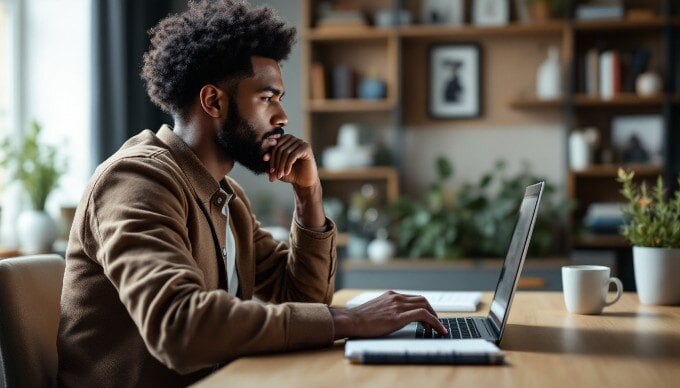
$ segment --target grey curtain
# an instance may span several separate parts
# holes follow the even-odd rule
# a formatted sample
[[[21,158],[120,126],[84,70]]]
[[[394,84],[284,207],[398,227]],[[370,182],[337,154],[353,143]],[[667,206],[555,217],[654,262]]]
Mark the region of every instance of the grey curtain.
[[[160,20],[172,11],[172,1],[164,0],[92,0],[93,60],[92,121],[93,146],[93,159],[98,164],[116,151],[124,141],[144,129],[157,130],[162,123],[172,123],[171,118],[150,102],[139,74],[141,70],[143,53],[148,49],[149,43],[147,31]]]

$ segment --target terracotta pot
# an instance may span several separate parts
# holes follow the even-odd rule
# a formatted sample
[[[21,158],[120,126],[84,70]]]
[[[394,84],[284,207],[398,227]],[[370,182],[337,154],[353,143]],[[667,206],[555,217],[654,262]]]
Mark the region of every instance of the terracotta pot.
[[[550,6],[548,0],[539,0],[530,4],[528,9],[529,11],[530,19],[534,22],[544,22],[550,19]]]

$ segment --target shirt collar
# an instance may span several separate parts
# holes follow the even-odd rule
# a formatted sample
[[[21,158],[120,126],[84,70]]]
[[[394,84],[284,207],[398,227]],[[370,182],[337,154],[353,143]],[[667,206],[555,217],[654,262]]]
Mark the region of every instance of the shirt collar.
[[[180,137],[175,134],[169,125],[163,124],[157,133],[157,137],[167,145],[173,157],[188,179],[196,195],[202,202],[206,204],[210,202],[221,209],[233,194],[233,189],[225,177],[221,185],[213,178],[196,155]]]

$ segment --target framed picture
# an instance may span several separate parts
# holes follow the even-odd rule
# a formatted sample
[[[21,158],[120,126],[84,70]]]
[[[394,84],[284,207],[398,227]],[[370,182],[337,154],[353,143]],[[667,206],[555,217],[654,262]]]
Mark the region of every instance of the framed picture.
[[[431,46],[429,51],[428,102],[428,113],[431,118],[440,119],[457,119],[478,117],[481,113],[481,82],[480,78],[481,60],[480,47],[475,44],[446,44]]]
[[[612,121],[612,132],[611,137],[612,145],[618,157],[617,160],[623,164],[642,164],[661,165],[663,161],[664,135],[664,128],[663,117],[660,115],[638,115],[636,116],[622,116],[614,117]]]
[[[473,0],[472,18],[473,24],[483,26],[499,26],[508,24],[510,12],[509,11],[509,0]]]
[[[438,24],[459,25],[463,25],[465,12],[464,4],[464,0],[424,0],[422,12],[422,23],[427,24]]]

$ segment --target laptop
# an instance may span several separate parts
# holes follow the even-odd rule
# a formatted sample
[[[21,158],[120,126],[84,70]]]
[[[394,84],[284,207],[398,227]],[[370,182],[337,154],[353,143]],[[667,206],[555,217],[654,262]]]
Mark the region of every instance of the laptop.
[[[486,317],[482,316],[475,316],[459,318],[441,318],[440,320],[449,331],[448,335],[441,335],[433,331],[426,331],[421,323],[412,323],[382,339],[406,339],[421,338],[446,340],[451,339],[482,339],[498,345],[501,341],[518,281],[529,246],[545,182],[539,182],[526,188],[519,210],[519,215],[497,284],[489,313]]]

